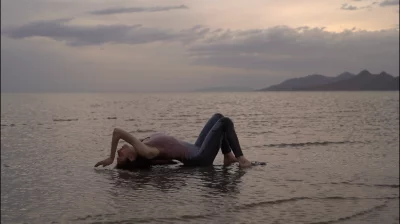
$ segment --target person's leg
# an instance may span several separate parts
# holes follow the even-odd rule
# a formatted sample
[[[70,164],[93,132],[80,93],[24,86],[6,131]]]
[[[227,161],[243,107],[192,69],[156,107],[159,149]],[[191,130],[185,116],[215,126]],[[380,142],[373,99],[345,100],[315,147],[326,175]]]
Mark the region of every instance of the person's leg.
[[[217,113],[210,118],[203,128],[198,137],[195,143],[196,146],[199,147],[202,145],[206,137],[215,124],[223,117],[225,116],[221,115],[223,114]]]
[[[223,143],[227,145],[226,147],[233,151],[234,154],[236,158],[243,156],[243,155],[238,138],[236,132],[234,128],[234,125],[231,119],[227,117],[224,117],[224,118],[220,120],[222,124],[224,132],[223,141]]]
[[[208,134],[216,123],[222,118],[225,116],[221,115],[223,114],[217,113],[211,117],[205,125],[200,133],[198,138],[195,143],[195,145],[200,148],[203,143]],[[226,139],[225,134],[224,136],[221,140],[221,144],[220,145],[222,150],[221,150],[224,155],[230,155],[231,149],[230,149],[228,141]]]
[[[225,117],[221,119],[223,123],[225,135],[226,139],[229,144],[230,148],[233,152],[235,156],[236,157],[240,167],[249,167],[251,166],[251,162],[246,159],[243,154],[236,132],[234,128],[234,125],[231,119],[227,117]]]
[[[238,161],[232,152],[232,150],[231,149],[225,133],[222,138],[221,146],[221,150],[224,156],[223,162],[225,166],[228,166]]]
[[[222,139],[226,137],[226,142],[222,142],[223,144],[227,144],[230,151],[232,149],[233,153],[235,154],[236,158],[244,158],[240,146],[239,141],[235,132],[233,123],[228,117],[224,117],[220,119],[214,125],[205,138],[203,143],[200,148],[200,152],[198,156],[192,160],[195,160],[197,165],[201,165],[203,166],[212,164],[220,148]]]

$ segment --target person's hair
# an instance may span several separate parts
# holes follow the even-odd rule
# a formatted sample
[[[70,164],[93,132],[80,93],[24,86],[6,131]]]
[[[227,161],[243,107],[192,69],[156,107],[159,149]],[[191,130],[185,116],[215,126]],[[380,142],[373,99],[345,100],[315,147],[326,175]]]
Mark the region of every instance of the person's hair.
[[[135,160],[132,161],[127,158],[126,159],[122,164],[117,164],[115,168],[118,169],[127,170],[131,171],[141,169],[147,169],[151,168],[152,163],[150,159],[145,158],[141,156],[137,156]]]

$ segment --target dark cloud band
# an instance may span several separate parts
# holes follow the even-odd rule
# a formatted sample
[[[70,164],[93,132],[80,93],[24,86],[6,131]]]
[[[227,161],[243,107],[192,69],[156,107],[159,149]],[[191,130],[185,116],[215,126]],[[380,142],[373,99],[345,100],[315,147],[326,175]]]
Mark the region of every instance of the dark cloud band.
[[[378,4],[382,7],[389,6],[399,6],[399,0],[385,0],[381,2]]]
[[[342,5],[340,9],[345,10],[354,11],[352,10],[357,10],[358,8],[358,7],[351,5],[350,5],[346,3],[342,4]]]
[[[94,11],[91,11],[90,14],[97,15],[110,15],[114,14],[131,13],[153,12],[159,12],[164,11],[177,10],[188,9],[188,7],[184,5],[181,5],[177,6],[165,6],[145,7],[140,7],[122,8],[124,7],[118,8],[112,8]]]
[[[396,65],[399,59],[399,32],[397,28],[375,31],[356,30],[356,29],[334,32],[327,31],[323,28],[317,28],[303,27],[293,28],[285,26],[280,26],[263,29],[237,30],[213,29],[198,25],[191,28],[179,31],[144,27],[140,25],[115,25],[81,26],[68,24],[68,20],[57,20],[53,21],[31,23],[17,27],[6,28],[2,29],[2,35],[15,39],[35,37],[46,37],[58,41],[62,41],[72,46],[112,44],[127,44],[132,45],[159,42],[175,42],[182,43],[193,62],[197,64],[212,66],[251,69],[271,69],[278,70],[290,67],[304,69],[308,66],[321,66],[325,68],[332,66],[376,64]]]

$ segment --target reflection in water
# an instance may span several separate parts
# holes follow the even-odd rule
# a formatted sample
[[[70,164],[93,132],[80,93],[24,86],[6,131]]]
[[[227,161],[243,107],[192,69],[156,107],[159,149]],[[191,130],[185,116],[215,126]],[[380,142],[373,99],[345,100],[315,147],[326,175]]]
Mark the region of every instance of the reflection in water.
[[[200,167],[166,166],[156,166],[149,170],[141,170],[133,172],[129,171],[113,169],[93,169],[96,173],[101,175],[108,180],[112,188],[108,191],[109,203],[119,206],[123,209],[127,207],[134,207],[128,212],[135,214],[145,212],[136,207],[144,205],[140,203],[148,203],[160,206],[153,209],[162,209],[163,213],[155,215],[145,215],[141,218],[135,215],[125,214],[125,219],[121,222],[156,222],[162,220],[179,221],[193,219],[206,221],[217,215],[228,215],[231,221],[239,220],[239,214],[225,212],[234,209],[235,205],[240,204],[238,198],[242,181],[242,177],[246,174],[246,170],[240,169],[234,165],[229,167],[220,166]],[[197,207],[197,211],[185,209],[182,207]],[[177,214],[172,216],[164,210],[170,210]],[[164,203],[178,203],[167,207]],[[105,219],[114,220],[115,216]]]
[[[111,181],[118,188],[128,188],[132,190],[136,190],[143,189],[147,187],[152,187],[164,192],[179,190],[188,185],[188,182],[195,182],[200,187],[205,187],[205,189],[209,189],[209,194],[222,193],[239,193],[238,184],[241,184],[241,178],[246,172],[245,170],[234,167],[212,166],[208,167],[184,167],[158,166],[148,170],[140,170],[132,172],[123,170],[95,169],[96,173],[102,174]]]

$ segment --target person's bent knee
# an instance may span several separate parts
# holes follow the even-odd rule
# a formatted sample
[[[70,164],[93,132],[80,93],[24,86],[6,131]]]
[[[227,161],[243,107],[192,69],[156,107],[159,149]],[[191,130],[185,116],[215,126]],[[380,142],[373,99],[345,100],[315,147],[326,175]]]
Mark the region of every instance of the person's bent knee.
[[[224,116],[220,113],[216,113],[212,116],[214,117],[223,118]]]
[[[223,123],[225,125],[229,126],[233,126],[233,121],[228,117],[224,117],[219,120],[219,121]]]

